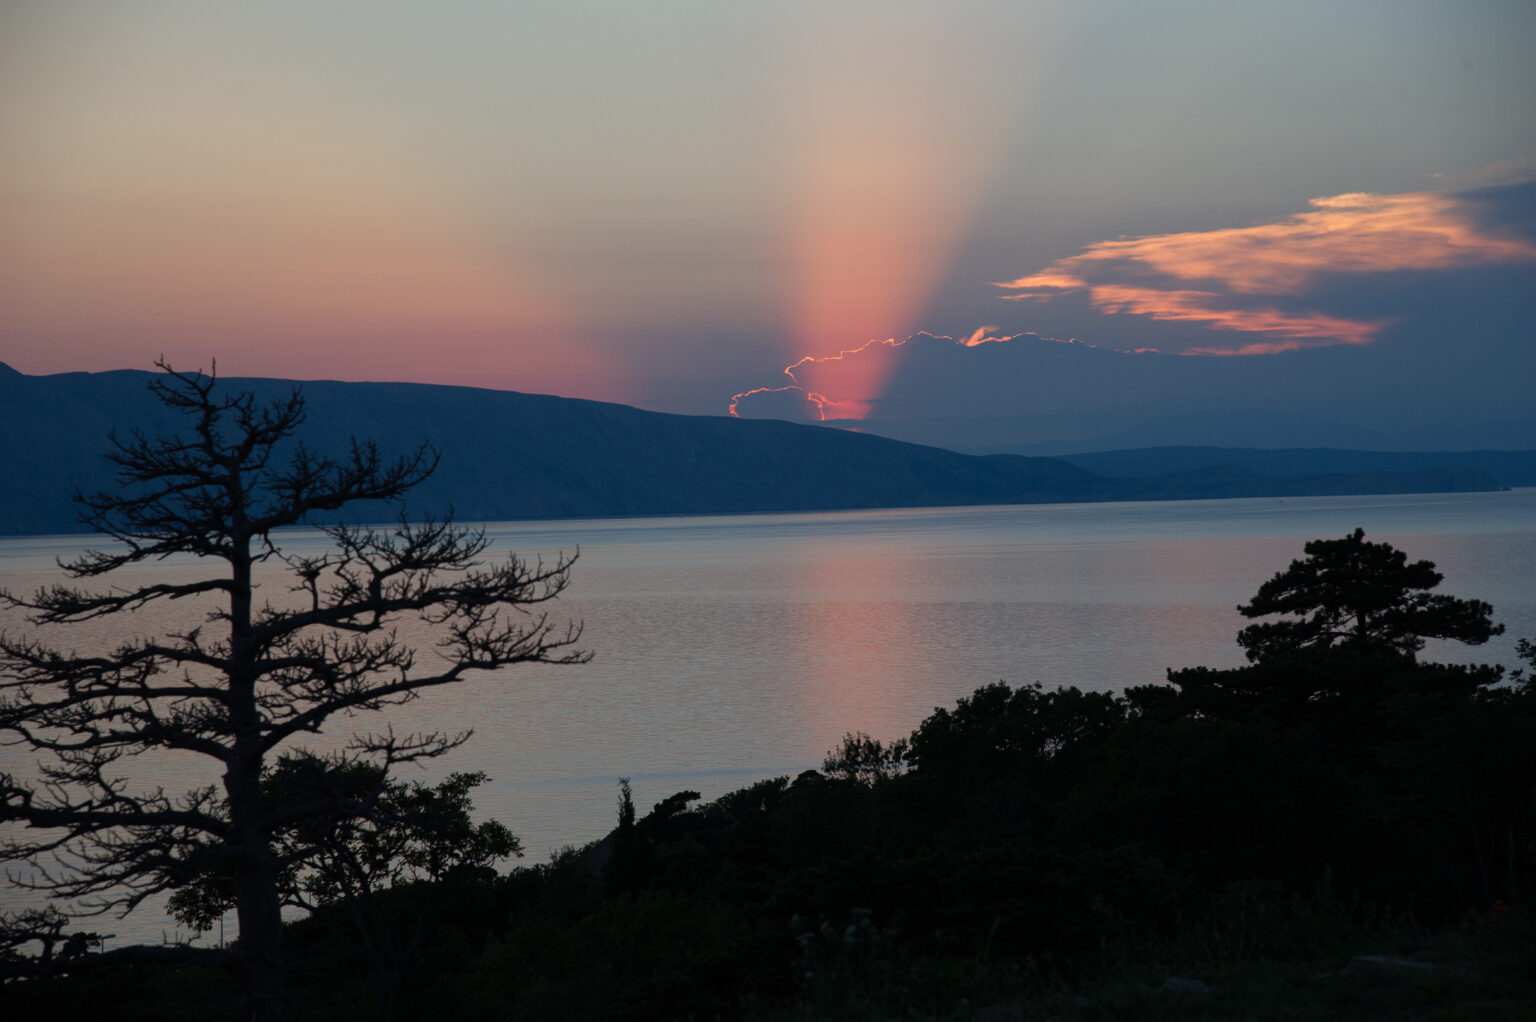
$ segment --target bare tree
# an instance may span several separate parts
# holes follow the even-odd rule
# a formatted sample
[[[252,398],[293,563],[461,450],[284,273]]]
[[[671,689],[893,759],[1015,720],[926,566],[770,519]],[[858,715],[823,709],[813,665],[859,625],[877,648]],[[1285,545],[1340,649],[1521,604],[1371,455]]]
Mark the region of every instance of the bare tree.
[[[187,435],[111,437],[121,490],[77,496],[84,521],[117,542],[111,552],[91,551],[61,567],[71,579],[117,578],[119,569],[189,554],[217,564],[214,576],[187,582],[174,575],[95,590],[59,585],[26,597],[0,591],[0,601],[27,611],[34,625],[69,625],[133,611],[159,601],[206,600],[214,607],[182,632],[124,639],[108,653],[62,652],[33,637],[0,635],[0,733],[38,755],[37,780],[0,774],[0,857],[29,864],[10,878],[91,912],[128,911],[150,895],[183,887],[213,870],[231,877],[241,936],[231,960],[251,1001],[252,1018],[279,1019],[284,1013],[279,882],[312,847],[275,840],[312,817],[365,816],[375,807],[395,766],[445,754],[469,734],[357,734],[333,763],[336,770],[367,763],[378,783],[352,798],[272,798],[262,782],[270,762],[341,715],[385,710],[416,698],[422,690],[516,663],[582,663],[579,625],[554,623],[539,607],[566,589],[574,555],[544,561],[484,561],[489,542],[482,531],[438,520],[414,523],[402,514],[389,529],[327,524],[328,550],[312,556],[284,555],[273,532],[359,500],[395,500],[433,471],[438,457],[425,446],[398,460],[384,461],[373,444],[353,441],[346,457],[334,460],[295,440],[306,410],[300,391],[263,406],[251,393],[218,394],[213,375],[178,373],[162,362],[151,391],[192,423]],[[124,760],[146,750],[178,750],[208,757],[222,770],[222,784],[178,794],[132,789]],[[258,600],[256,570],[268,561],[282,564],[293,584],[286,601]],[[396,624],[415,617],[437,635],[436,654],[420,654],[397,637]]]

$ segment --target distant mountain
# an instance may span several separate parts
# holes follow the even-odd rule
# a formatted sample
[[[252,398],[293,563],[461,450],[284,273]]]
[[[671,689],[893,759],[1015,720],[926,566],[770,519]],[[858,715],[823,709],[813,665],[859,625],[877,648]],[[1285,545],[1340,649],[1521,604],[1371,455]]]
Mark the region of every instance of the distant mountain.
[[[478,389],[415,384],[229,379],[220,386],[254,392],[261,401],[282,397],[301,385],[310,412],[300,438],[321,451],[342,451],[350,437],[377,441],[383,452],[403,453],[428,442],[443,454],[438,470],[407,501],[412,513],[441,513],[451,506],[462,521],[1108,500],[1496,489],[1500,481],[1487,470],[1462,468],[1362,472],[1280,480],[1237,467],[1119,479],[1062,459],[1008,455],[973,456],[853,432],[773,421],[672,415],[599,402]],[[72,491],[113,488],[107,433],[183,431],[181,418],[163,408],[145,389],[152,374],[135,371],[28,376],[0,366],[0,534],[78,532]],[[390,518],[392,508],[354,508],[352,518]]]
[[[1490,450],[1447,452],[1366,451],[1323,448],[1267,449],[1182,446],[1119,450],[1057,456],[1062,460],[1099,474],[1118,477],[1145,477],[1225,468],[1282,480],[1329,474],[1351,476],[1460,468],[1487,470],[1506,486],[1536,486],[1536,451]]]

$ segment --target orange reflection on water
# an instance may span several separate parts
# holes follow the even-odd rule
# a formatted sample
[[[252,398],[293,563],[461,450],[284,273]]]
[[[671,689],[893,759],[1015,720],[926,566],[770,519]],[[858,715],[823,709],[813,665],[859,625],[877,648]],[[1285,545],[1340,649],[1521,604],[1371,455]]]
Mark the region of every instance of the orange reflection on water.
[[[911,676],[911,664],[942,655],[934,650],[950,638],[935,628],[931,613],[921,597],[930,584],[923,550],[886,539],[864,550],[837,547],[820,555],[813,548],[795,559],[795,590],[812,598],[799,606],[801,630],[785,640],[797,647],[792,660],[804,666],[801,676],[787,680],[795,689],[794,703],[807,733],[821,735],[829,751],[845,731],[863,730],[883,740],[905,735],[933,706]]]

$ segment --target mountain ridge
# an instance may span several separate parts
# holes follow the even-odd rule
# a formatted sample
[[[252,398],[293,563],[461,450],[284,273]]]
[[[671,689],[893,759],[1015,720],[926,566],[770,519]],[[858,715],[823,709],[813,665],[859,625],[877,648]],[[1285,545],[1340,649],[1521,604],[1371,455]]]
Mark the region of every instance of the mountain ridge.
[[[441,514],[451,509],[463,520],[506,520],[1085,501],[1499,489],[1500,481],[1489,471],[1451,466],[1402,472],[1321,474],[1279,481],[1235,467],[1133,478],[1112,477],[1062,459],[1007,454],[969,455],[851,431],[777,421],[678,415],[577,398],[426,384],[230,378],[219,386],[251,391],[263,402],[303,390],[309,414],[299,437],[321,451],[340,452],[350,437],[375,441],[386,454],[403,454],[426,442],[442,453],[438,470],[407,498],[408,513]],[[114,486],[106,452],[109,432],[169,433],[182,428],[181,417],[159,405],[145,387],[154,374],[138,370],[29,376],[4,367],[0,374],[0,479],[0,535],[81,532],[70,493]],[[396,511],[384,505],[353,508],[352,520],[386,520]]]

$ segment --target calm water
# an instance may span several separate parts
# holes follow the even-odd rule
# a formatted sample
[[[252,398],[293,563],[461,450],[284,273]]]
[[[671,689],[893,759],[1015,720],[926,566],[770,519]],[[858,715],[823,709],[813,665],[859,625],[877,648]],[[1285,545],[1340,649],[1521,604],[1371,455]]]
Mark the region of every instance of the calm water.
[[[758,779],[816,766],[848,729],[890,738],[908,733],[931,710],[996,679],[1107,690],[1162,680],[1168,667],[1239,665],[1237,604],[1296,556],[1305,540],[1366,528],[1367,535],[1436,562],[1447,578],[1440,591],[1488,600],[1509,632],[1488,646],[1432,648],[1434,658],[1512,663],[1515,637],[1536,635],[1536,488],[1503,493],[1037,506],[492,524],[495,549],[529,555],[581,548],[572,588],[555,609],[584,621],[593,664],[572,668],[520,667],[427,695],[392,718],[397,728],[475,729],[471,743],[417,775],[430,782],[453,770],[483,770],[494,779],[475,796],[481,811],[511,825],[534,857],[600,836],[614,823],[618,777],[630,777],[641,810],[682,788],[710,798]],[[56,580],[52,558],[73,555],[88,544],[76,536],[0,540],[0,578],[18,591]],[[214,780],[201,763],[160,758],[140,764],[149,779],[175,789]],[[157,938],[163,921],[146,916],[110,926],[122,937]],[[189,607],[173,606],[134,625],[143,632],[186,621]],[[20,749],[0,747],[0,770],[28,772],[30,758]],[[144,578],[201,571],[194,561],[145,569]],[[289,548],[318,545],[318,534],[299,531],[284,537]],[[76,632],[60,644],[84,646],[113,637]],[[266,591],[284,592],[275,576]]]

